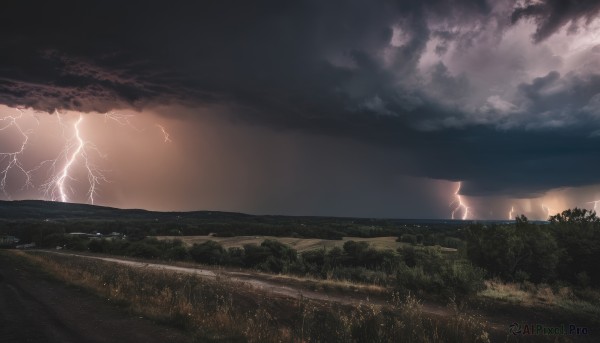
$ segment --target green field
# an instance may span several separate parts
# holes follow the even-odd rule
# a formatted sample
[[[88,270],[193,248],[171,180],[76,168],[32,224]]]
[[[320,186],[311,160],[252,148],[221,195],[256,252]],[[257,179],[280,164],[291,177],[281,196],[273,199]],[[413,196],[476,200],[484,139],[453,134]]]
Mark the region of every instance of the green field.
[[[188,246],[198,243],[199,244],[211,240],[218,242],[225,248],[236,247],[242,247],[246,244],[255,244],[259,245],[266,239],[276,240],[290,246],[300,252],[324,248],[328,250],[334,247],[338,247],[342,248],[344,243],[351,240],[358,242],[363,241],[369,243],[372,247],[382,250],[394,250],[408,243],[396,242],[397,237],[375,237],[371,238],[351,237],[345,237],[341,240],[313,239],[269,236],[245,236],[225,237],[203,236],[157,236],[156,238],[160,240],[169,240],[178,239],[184,242]],[[442,247],[442,251],[456,251],[456,249]]]

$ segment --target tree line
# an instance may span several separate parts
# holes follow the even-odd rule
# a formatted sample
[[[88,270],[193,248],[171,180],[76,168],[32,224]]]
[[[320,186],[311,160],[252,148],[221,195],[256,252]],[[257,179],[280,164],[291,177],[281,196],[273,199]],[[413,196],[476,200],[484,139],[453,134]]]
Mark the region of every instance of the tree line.
[[[600,221],[595,212],[584,209],[575,208],[566,210],[549,218],[549,224],[542,225],[529,222],[527,218],[522,215],[516,218],[516,224],[492,226],[473,225],[468,228],[466,235],[467,256],[471,262],[486,269],[489,275],[512,281],[530,281],[535,283],[546,282],[566,281],[583,287],[600,285],[600,275],[597,264],[600,259]]]

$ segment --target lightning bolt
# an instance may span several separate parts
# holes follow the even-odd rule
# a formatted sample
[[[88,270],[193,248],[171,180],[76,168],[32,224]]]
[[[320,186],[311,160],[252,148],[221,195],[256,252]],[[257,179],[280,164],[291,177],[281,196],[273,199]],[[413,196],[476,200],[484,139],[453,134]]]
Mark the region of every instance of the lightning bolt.
[[[144,131],[143,129],[140,129],[131,123],[130,119],[136,116],[132,115],[128,115],[119,113],[117,112],[111,111],[103,114],[105,121],[106,122],[110,120],[115,122],[122,126],[127,126],[139,132]]]
[[[55,171],[59,161],[65,160],[64,164],[57,174],[50,178],[46,183],[42,185],[45,194],[49,196],[52,201],[70,202],[69,193],[73,192],[72,188],[68,186],[69,182],[76,181],[72,175],[74,167],[79,162],[83,167],[87,175],[89,187],[87,194],[89,202],[93,204],[95,200],[94,198],[96,194],[98,186],[101,182],[109,182],[101,171],[92,163],[89,155],[90,151],[94,151],[102,157],[104,157],[99,151],[95,145],[83,139],[80,126],[83,121],[83,115],[80,114],[78,118],[72,125],[73,137],[67,140],[57,159],[43,162],[51,162],[51,170]],[[68,126],[63,122],[61,115],[57,114],[58,121],[63,129]]]
[[[598,212],[597,209],[598,205],[600,202],[600,200],[593,200],[595,201],[587,202],[594,205],[593,208],[594,211],[597,212]]]
[[[547,220],[550,216],[551,211],[552,213],[552,209],[547,206],[546,205],[542,203],[541,206],[544,211],[546,211],[547,215],[546,213],[546,218]]]
[[[511,208],[509,212],[508,217],[509,220],[513,220],[514,218],[514,206],[511,206]]]
[[[450,206],[455,205],[455,206],[451,213],[451,219],[455,219],[455,214],[458,212],[462,211],[462,215],[461,219],[465,221],[468,217],[470,208],[464,203],[460,194],[460,190],[463,183],[459,181],[458,183],[458,187],[454,194],[454,198],[455,198],[450,205]]]
[[[103,173],[92,161],[97,157],[106,158],[95,145],[84,137],[85,133],[81,129],[86,115],[80,113],[76,120],[69,120],[67,116],[55,111],[57,121],[62,131],[64,144],[54,159],[44,160],[32,169],[27,169],[22,162],[23,155],[27,153],[33,129],[24,129],[23,117],[29,114],[20,109],[15,107],[16,114],[6,115],[0,119],[0,131],[15,133],[20,137],[19,146],[12,151],[0,152],[0,191],[10,200],[10,195],[6,188],[15,172],[22,174],[25,180],[22,188],[34,187],[33,180],[36,172],[42,169],[47,171],[49,175],[45,182],[40,185],[44,198],[54,201],[70,202],[74,193],[74,183],[79,181],[75,178],[83,172],[87,177],[87,202],[94,204],[100,183],[109,182]],[[126,126],[140,132],[145,131],[136,127],[131,120],[135,115],[124,114],[111,111],[103,114],[105,122],[113,121],[122,126]],[[163,126],[156,124],[163,134],[165,142],[171,142],[170,135]],[[39,127],[40,121],[36,113],[32,111],[31,115]]]
[[[161,131],[164,137],[164,142],[167,143],[173,142],[172,141],[169,134],[163,126],[159,124],[155,124],[155,126],[159,128]]]
[[[5,124],[0,129],[0,131],[6,131],[13,127],[22,138],[21,146],[17,150],[10,152],[0,152],[0,163],[7,161],[6,165],[0,171],[0,189],[6,197],[10,199],[10,196],[6,190],[6,188],[9,172],[14,169],[22,174],[25,178],[25,179],[22,189],[24,188],[33,187],[32,180],[32,173],[36,168],[28,170],[24,167],[21,161],[21,158],[27,148],[30,138],[31,130],[24,130],[19,123],[24,114],[22,110],[17,108],[18,114],[16,115],[9,115],[0,119],[0,123]]]

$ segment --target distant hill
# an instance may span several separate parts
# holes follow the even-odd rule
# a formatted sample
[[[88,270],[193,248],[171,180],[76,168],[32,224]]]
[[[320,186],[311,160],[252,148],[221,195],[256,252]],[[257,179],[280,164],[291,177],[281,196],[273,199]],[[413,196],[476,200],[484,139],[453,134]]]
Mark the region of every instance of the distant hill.
[[[149,211],[141,209],[122,209],[95,205],[72,203],[67,203],[37,200],[5,201],[0,201],[0,219],[50,219],[54,220],[63,219],[117,219],[144,220],[185,218],[196,219],[216,218],[225,219],[239,219],[251,216],[245,214],[229,212],[207,211],[179,212],[163,212]]]
[[[421,219],[403,219],[295,216],[265,215],[253,215],[231,212],[207,211],[175,212],[161,212],[138,209],[122,209],[93,205],[32,200],[22,201],[0,201],[0,234],[19,237],[24,241],[40,241],[43,236],[51,233],[92,232],[107,233],[116,232],[140,236],[147,235],[154,236],[161,235],[174,236],[185,235],[190,236],[211,234],[222,237],[241,236],[268,236],[329,239],[341,239],[345,237],[379,237],[394,236],[399,237],[404,234],[415,235],[415,240],[422,236],[424,240],[433,244],[443,244],[448,237],[462,238],[461,228],[476,221]],[[484,224],[508,223],[506,221],[485,221]]]
[[[169,212],[151,211],[140,209],[122,209],[110,207],[75,203],[66,203],[50,201],[36,200],[4,201],[0,200],[0,219],[14,220],[33,219],[67,220],[71,219],[122,220],[178,220],[185,219],[195,221],[240,221],[263,222],[277,222],[281,223],[290,222],[333,223],[347,223],[367,225],[403,225],[448,226],[463,225],[477,222],[488,223],[499,223],[508,222],[505,220],[490,220],[480,221],[472,220],[424,219],[357,218],[345,217],[297,216],[271,215],[253,215],[234,212],[208,211]]]

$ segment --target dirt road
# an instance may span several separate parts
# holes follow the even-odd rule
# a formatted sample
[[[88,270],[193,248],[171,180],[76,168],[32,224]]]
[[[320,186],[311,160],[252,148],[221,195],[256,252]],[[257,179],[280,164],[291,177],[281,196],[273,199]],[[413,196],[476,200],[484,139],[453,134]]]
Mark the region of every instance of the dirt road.
[[[52,280],[38,271],[25,264],[19,259],[11,258],[8,254],[0,252],[0,342],[7,343],[35,342],[64,343],[107,343],[118,342],[147,343],[170,342],[191,342],[190,338],[176,329],[156,324],[149,320],[127,314],[109,302],[83,291]]]
[[[322,301],[330,301],[346,305],[356,305],[362,302],[382,306],[388,305],[386,300],[359,294],[343,294],[328,292],[323,292],[313,291],[291,285],[285,285],[280,282],[271,281],[267,275],[261,275],[256,273],[244,272],[218,271],[198,268],[184,267],[153,263],[140,262],[111,257],[94,256],[70,253],[50,251],[43,250],[38,252],[54,254],[60,254],[110,262],[141,268],[147,268],[184,273],[196,274],[202,277],[215,278],[218,276],[225,277],[230,281],[243,283],[259,289],[262,289],[274,295],[297,299],[302,297],[308,299]],[[422,308],[423,312],[429,315],[439,316],[443,317],[453,314],[447,307],[431,303],[424,303]],[[491,327],[500,330],[504,330],[508,321],[489,322]]]
[[[265,290],[270,293],[275,295],[298,299],[302,297],[313,300],[332,301],[346,305],[355,305],[362,301],[366,301],[378,305],[386,305],[385,300],[374,299],[370,299],[365,296],[355,295],[342,295],[311,291],[290,285],[286,285],[268,280],[266,275],[261,276],[256,273],[221,271],[197,268],[185,267],[153,263],[140,262],[111,257],[94,256],[78,254],[40,250],[39,252],[54,254],[59,254],[84,258],[99,260],[121,264],[133,267],[154,269],[193,274],[208,278],[225,277],[230,281],[243,283],[253,287]],[[431,308],[431,313],[443,315],[445,308]]]

